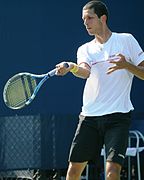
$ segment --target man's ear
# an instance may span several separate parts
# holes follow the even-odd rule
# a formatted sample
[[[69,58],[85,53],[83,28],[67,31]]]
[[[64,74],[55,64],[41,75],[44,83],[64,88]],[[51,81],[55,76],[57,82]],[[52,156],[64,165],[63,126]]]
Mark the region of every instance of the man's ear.
[[[107,16],[106,15],[102,15],[100,18],[100,19],[102,23],[106,23],[107,19]]]

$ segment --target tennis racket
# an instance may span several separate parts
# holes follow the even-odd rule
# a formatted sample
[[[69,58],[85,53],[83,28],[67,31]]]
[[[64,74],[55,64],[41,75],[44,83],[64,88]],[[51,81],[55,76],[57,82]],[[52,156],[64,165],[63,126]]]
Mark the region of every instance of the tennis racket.
[[[9,108],[14,109],[20,109],[28,105],[33,101],[39,90],[46,80],[55,75],[56,71],[56,68],[52,70],[45,74],[43,74],[39,75],[26,72],[19,73],[10,78],[6,83],[4,87],[3,94],[3,98],[5,103]],[[68,68],[68,64],[66,63],[63,65],[67,68]],[[42,80],[37,80],[40,79]]]

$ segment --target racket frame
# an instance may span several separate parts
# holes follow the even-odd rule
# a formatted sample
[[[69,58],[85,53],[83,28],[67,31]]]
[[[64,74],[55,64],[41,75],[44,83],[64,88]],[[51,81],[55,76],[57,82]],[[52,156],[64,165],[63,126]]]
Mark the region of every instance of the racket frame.
[[[47,79],[55,75],[56,71],[56,68],[52,70],[47,73],[38,75],[36,74],[34,74],[26,72],[22,72],[15,75],[8,80],[4,87],[3,94],[3,99],[5,103],[9,108],[14,109],[20,109],[26,106],[27,105],[29,105],[34,99],[40,88]],[[10,82],[14,77],[19,76],[24,76],[22,75],[31,76],[33,78],[42,78],[36,86],[33,93],[32,94],[26,102],[22,105],[14,107],[15,106],[8,105],[7,100],[6,92],[8,85],[9,87]]]

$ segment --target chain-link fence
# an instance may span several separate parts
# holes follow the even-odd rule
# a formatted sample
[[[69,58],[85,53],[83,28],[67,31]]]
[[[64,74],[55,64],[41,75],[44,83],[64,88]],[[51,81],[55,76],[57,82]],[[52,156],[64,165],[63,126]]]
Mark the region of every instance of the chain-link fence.
[[[21,116],[15,115],[17,116],[0,117],[0,180],[3,178],[23,178],[32,179],[35,174],[38,170],[48,170],[50,171],[54,169],[65,169],[67,166],[68,153],[71,140],[73,136],[74,130],[76,123],[72,116],[66,116],[44,115],[46,116],[41,115]]]
[[[40,163],[41,163],[40,159],[41,149],[41,125],[40,116],[17,116],[13,117],[6,117],[0,118],[0,169],[2,170],[17,169],[26,169],[29,167],[30,169],[40,167]]]

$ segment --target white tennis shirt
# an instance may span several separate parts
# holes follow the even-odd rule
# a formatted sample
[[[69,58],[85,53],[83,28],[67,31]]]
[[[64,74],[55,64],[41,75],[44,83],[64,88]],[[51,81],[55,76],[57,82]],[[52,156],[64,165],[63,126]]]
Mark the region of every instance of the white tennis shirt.
[[[91,72],[90,76],[86,81],[86,82],[83,94],[83,104],[81,114],[85,116],[99,116],[116,112],[128,112],[134,108],[130,99],[130,94],[132,83],[133,77],[134,75],[128,71],[124,69],[116,71],[108,75],[106,72],[110,66],[113,66],[113,64],[110,64],[107,60],[113,57],[119,53],[125,56],[127,61],[135,65],[137,65],[144,60],[144,53],[141,48],[137,41],[131,34],[125,33],[113,33],[109,39],[105,44],[101,44],[93,40],[79,47],[77,53],[77,63],[79,64],[83,62],[89,64],[91,68]]]

